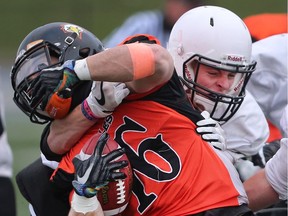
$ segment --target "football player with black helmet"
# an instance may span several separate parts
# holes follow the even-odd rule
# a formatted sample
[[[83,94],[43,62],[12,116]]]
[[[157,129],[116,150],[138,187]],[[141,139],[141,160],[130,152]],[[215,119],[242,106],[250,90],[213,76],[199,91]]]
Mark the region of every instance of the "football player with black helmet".
[[[88,97],[92,87],[95,88],[96,84],[91,81],[81,81],[62,90],[54,93],[47,108],[42,106],[45,94],[35,99],[31,93],[31,85],[34,79],[40,75],[42,70],[60,66],[67,60],[72,60],[82,59],[97,53],[103,52],[104,48],[101,41],[93,34],[84,28],[74,24],[62,22],[54,22],[38,27],[29,33],[20,44],[11,73],[11,80],[14,91],[14,101],[19,108],[30,118],[31,122],[39,124],[45,124],[56,118],[61,118],[71,111],[86,98]],[[41,152],[41,157],[26,167],[17,174],[16,178],[18,186],[22,194],[32,206],[29,208],[32,215],[67,215],[70,207],[68,201],[67,190],[68,194],[73,187],[65,188],[56,188],[49,180],[54,168],[57,167],[57,163],[60,159],[62,155],[52,156],[48,160]],[[103,112],[107,108],[111,111],[121,102],[122,98],[128,94],[128,90],[122,85],[120,90],[116,84],[100,84],[96,87],[101,89],[104,93],[109,90],[113,93],[109,98],[105,97],[107,103],[98,104],[94,104],[101,112],[102,116],[109,115]],[[50,73],[45,86],[45,90],[53,88],[55,84],[63,75],[59,73]],[[50,150],[41,145],[41,151],[45,153]],[[50,122],[44,130],[43,135],[49,130]],[[115,95],[118,91],[118,103],[115,102]],[[120,95],[119,92],[125,92]]]

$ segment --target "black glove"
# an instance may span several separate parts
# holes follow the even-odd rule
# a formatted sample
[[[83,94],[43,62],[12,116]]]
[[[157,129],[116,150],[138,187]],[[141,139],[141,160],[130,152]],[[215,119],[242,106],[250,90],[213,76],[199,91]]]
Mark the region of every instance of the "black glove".
[[[275,140],[275,141],[268,143],[263,147],[263,152],[265,159],[266,163],[270,160],[279,149],[280,147],[280,140]]]
[[[63,98],[67,98],[71,96],[69,93],[72,88],[80,81],[76,74],[74,71],[75,60],[68,60],[60,67],[49,68],[41,70],[41,74],[34,79],[30,86],[29,91],[31,91],[32,100],[31,105],[33,107],[37,106],[41,101],[40,106],[43,111],[49,102],[51,96],[55,93]]]
[[[76,193],[81,196],[84,196],[88,198],[92,197],[96,195],[98,190],[107,185],[110,181],[114,181],[118,179],[122,179],[127,178],[125,174],[115,170],[118,170],[128,165],[128,161],[112,162],[114,159],[124,154],[125,151],[124,148],[118,149],[111,152],[104,156],[102,154],[104,147],[109,137],[108,133],[103,133],[100,137],[95,148],[93,154],[89,158],[85,160],[81,160],[79,154],[73,159],[73,163],[75,168],[75,179],[72,183]]]
[[[257,154],[253,155],[252,154],[251,160],[254,165],[254,166],[258,166],[262,168],[264,168],[266,163],[266,161],[263,161],[262,158],[258,152]]]

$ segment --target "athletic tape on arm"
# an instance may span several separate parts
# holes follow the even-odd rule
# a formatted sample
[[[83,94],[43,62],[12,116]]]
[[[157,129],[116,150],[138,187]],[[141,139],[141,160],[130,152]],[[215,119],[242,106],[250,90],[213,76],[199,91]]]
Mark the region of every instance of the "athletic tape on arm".
[[[150,47],[144,44],[138,43],[134,43],[132,44],[127,44],[131,57],[133,65],[133,80],[137,80],[154,74],[155,72],[155,59],[153,51]]]
[[[87,63],[86,59],[87,58],[75,61],[75,63],[74,70],[80,80],[90,80],[92,79],[91,76]]]

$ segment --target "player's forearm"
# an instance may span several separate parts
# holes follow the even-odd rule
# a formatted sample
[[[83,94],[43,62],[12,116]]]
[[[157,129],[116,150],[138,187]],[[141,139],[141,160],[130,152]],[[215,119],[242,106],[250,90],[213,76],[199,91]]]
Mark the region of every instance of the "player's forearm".
[[[51,123],[50,130],[47,141],[50,149],[51,149],[51,151],[57,154],[63,154],[70,150],[70,149],[81,137],[91,126],[95,124],[95,121],[93,121],[87,120],[80,110],[82,106],[78,105],[66,118],[60,119],[55,120]]]
[[[258,211],[259,210],[267,207],[275,203],[279,200],[278,195],[269,183],[266,178],[265,174],[265,170],[263,169],[250,178],[244,182],[244,187],[249,199],[249,208],[254,211]]]
[[[130,89],[135,92],[140,93],[146,92],[167,81],[171,78],[174,68],[172,59],[167,50],[159,45],[151,44],[135,43],[137,44],[122,45],[105,51],[87,58],[85,64],[78,66],[76,61],[75,71],[80,79],[89,79],[102,81],[125,82]],[[89,73],[84,68],[88,68]]]

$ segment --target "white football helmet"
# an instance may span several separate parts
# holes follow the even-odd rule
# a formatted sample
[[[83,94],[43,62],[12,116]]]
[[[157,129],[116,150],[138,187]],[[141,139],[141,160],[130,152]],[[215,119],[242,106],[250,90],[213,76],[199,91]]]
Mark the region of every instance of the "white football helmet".
[[[223,123],[233,116],[240,106],[245,96],[245,87],[253,71],[255,70],[256,62],[251,62],[251,51],[252,43],[250,34],[244,22],[235,14],[227,9],[216,6],[203,6],[192,9],[183,14],[175,24],[171,32],[168,44],[168,49],[174,60],[175,68],[186,90],[191,96],[191,103],[201,105],[196,108],[201,110],[205,109],[210,113],[211,117],[218,121]],[[199,67],[202,64],[214,68],[235,73],[235,79],[229,91],[225,94],[218,93],[207,88],[197,83],[197,78]],[[196,61],[197,67],[192,68],[190,63]]]

